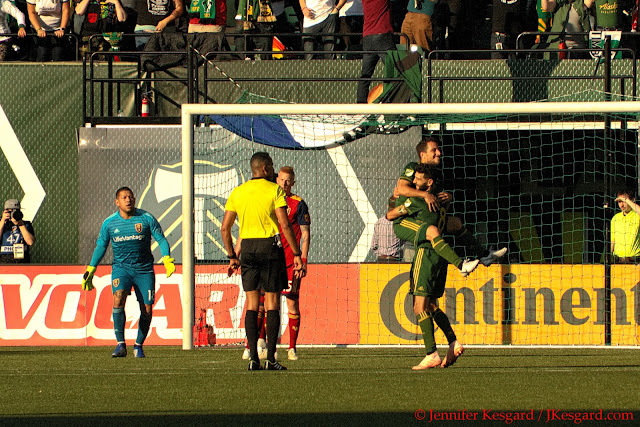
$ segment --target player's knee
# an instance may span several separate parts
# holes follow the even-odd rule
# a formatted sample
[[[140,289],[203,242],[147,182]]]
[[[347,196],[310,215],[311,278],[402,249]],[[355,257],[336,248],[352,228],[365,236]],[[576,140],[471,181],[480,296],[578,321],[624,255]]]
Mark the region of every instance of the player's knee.
[[[431,241],[432,240],[441,235],[437,227],[433,225],[432,225],[427,228],[426,235],[427,239]]]
[[[152,317],[152,306],[150,305],[144,304],[140,304],[140,312],[142,317],[148,318]]]
[[[124,291],[122,290],[116,290],[113,295],[114,299],[113,303],[114,307],[124,307],[124,304],[126,300],[126,296]]]

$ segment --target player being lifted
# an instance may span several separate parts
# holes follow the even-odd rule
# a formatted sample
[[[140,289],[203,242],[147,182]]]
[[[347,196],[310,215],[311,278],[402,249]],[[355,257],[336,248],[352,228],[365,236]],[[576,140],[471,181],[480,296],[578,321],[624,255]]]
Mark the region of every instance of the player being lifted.
[[[419,158],[419,163],[411,162],[405,166],[398,180],[394,193],[398,196],[417,198],[423,198],[430,211],[437,211],[441,204],[451,203],[452,199],[450,194],[442,190],[441,181],[441,162],[442,152],[439,147],[439,142],[437,138],[431,136],[424,139],[415,147]],[[507,247],[498,250],[486,249],[479,243],[473,234],[469,232],[458,217],[453,216],[448,220],[447,231],[455,236],[456,242],[460,243],[476,256],[483,265],[488,266],[497,261],[507,253]],[[415,169],[418,164],[424,164],[432,168],[435,180],[434,188],[430,191],[421,190],[413,184]],[[404,233],[413,236],[418,227],[416,224],[412,224],[413,218],[409,218],[401,223],[401,227],[405,228]],[[405,240],[412,241],[412,237]],[[394,227],[397,235],[398,230]],[[403,239],[402,235],[397,237]]]
[[[135,207],[135,198],[132,190],[127,187],[122,187],[117,190],[115,204],[119,210],[103,221],[92,258],[84,274],[82,284],[83,290],[90,291],[94,289],[92,281],[96,268],[105,254],[110,241],[112,242],[113,254],[112,273],[113,313],[114,329],[117,345],[111,357],[126,357],[127,353],[124,332],[126,317],[124,309],[126,300],[133,286],[140,308],[140,316],[137,338],[134,347],[134,356],[138,358],[145,357],[142,346],[148,334],[152,318],[152,307],[155,295],[155,274],[153,268],[154,260],[151,249],[151,236],[158,244],[162,254],[167,277],[171,276],[175,270],[174,260],[170,256],[170,247],[157,220],[149,213]]]
[[[451,366],[464,351],[455,334],[445,313],[437,307],[437,299],[443,295],[446,281],[448,261],[457,266],[465,277],[478,266],[479,260],[463,261],[442,238],[441,234],[447,229],[449,218],[447,214],[448,203],[443,203],[436,213],[429,210],[423,197],[401,198],[396,202],[396,207],[387,213],[387,218],[394,221],[394,229],[408,218],[412,218],[414,223],[420,225],[414,233],[416,250],[411,268],[410,277],[411,292],[414,299],[413,309],[418,319],[418,323],[422,331],[427,355],[413,370],[422,370],[440,366],[444,368]],[[413,182],[420,191],[433,191],[435,172],[424,164],[418,164],[415,169]],[[434,320],[448,340],[449,348],[444,361],[440,359],[436,348],[434,330]],[[400,238],[407,237],[403,234]]]

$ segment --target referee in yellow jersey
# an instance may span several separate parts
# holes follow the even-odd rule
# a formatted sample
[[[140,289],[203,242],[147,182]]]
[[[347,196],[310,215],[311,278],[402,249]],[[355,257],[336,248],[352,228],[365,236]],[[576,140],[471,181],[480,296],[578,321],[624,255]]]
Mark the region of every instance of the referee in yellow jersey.
[[[243,286],[247,300],[247,309],[245,317],[245,327],[250,353],[249,370],[261,370],[257,349],[258,333],[258,316],[260,289],[265,292],[265,308],[267,315],[267,347],[268,353],[264,369],[269,370],[283,370],[287,369],[275,360],[275,353],[280,324],[280,312],[279,307],[281,291],[287,287],[286,263],[279,232],[280,227],[294,255],[294,277],[301,277],[302,265],[301,253],[288,218],[284,191],[275,182],[275,173],[272,159],[267,152],[256,152],[251,159],[252,179],[234,189],[227,200],[223,222],[221,228],[223,242],[228,255],[230,272],[240,267]],[[239,237],[242,241],[241,261],[236,255],[230,231],[237,217],[239,222]]]

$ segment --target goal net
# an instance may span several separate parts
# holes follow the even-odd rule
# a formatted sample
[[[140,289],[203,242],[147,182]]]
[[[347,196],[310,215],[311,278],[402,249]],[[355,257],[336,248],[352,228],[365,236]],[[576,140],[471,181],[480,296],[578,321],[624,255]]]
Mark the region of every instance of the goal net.
[[[616,263],[610,256],[609,228],[612,217],[621,210],[615,200],[618,189],[638,190],[638,117],[640,102],[551,102],[519,104],[219,105],[182,105],[183,239],[183,348],[194,346],[194,323],[211,325],[219,344],[244,343],[244,295],[239,274],[227,277],[227,260],[219,230],[226,200],[232,189],[251,178],[249,159],[257,151],[267,151],[277,167],[293,166],[296,179],[292,192],[306,200],[312,219],[308,274],[301,285],[299,345],[416,345],[422,342],[409,291],[410,248],[405,248],[406,262],[379,261],[371,249],[375,223],[387,211],[388,200],[405,165],[418,159],[414,146],[428,134],[440,139],[444,190],[454,195],[449,213],[459,218],[484,247],[509,248],[500,264],[479,267],[466,279],[450,264],[445,292],[439,304],[464,344],[493,345],[640,345],[640,274],[636,265]],[[286,303],[282,305],[281,344],[288,343]],[[461,256],[469,255],[453,241],[453,246]],[[446,338],[437,331],[438,344],[446,344]]]

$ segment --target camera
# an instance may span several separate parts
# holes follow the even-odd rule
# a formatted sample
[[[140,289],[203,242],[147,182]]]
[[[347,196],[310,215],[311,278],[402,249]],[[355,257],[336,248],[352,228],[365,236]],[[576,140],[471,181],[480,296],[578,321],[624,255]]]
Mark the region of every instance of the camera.
[[[23,218],[23,214],[20,209],[14,209],[11,213],[11,218],[16,221],[21,221]]]

